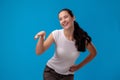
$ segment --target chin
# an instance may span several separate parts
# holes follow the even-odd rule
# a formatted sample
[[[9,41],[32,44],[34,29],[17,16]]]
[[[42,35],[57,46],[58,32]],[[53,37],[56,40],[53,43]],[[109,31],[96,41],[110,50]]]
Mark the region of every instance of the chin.
[[[71,27],[69,26],[63,26],[64,29],[69,29]]]
[[[69,26],[65,26],[64,29],[67,29],[65,30],[72,28]]]

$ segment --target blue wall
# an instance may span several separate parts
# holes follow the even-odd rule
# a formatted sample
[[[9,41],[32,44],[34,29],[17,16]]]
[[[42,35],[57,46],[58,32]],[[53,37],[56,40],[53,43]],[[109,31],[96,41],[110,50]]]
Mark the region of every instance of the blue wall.
[[[61,27],[58,20],[58,16],[57,15],[59,10],[63,8],[70,8],[74,13],[76,17],[76,19],[84,30],[85,30],[90,34],[97,49],[98,54],[97,54],[96,58],[85,66],[75,73],[75,80],[120,80],[120,47],[120,14],[120,1],[118,0],[78,0],[80,1],[74,0],[69,0],[71,1],[66,0],[62,1],[62,0],[29,0],[0,0],[0,80],[42,80],[43,72],[43,70],[45,66],[48,59],[53,56],[54,50],[54,45],[51,46],[45,53],[38,57],[35,53],[35,47],[37,42],[33,39],[35,34],[39,31],[44,30],[47,32],[47,37],[53,30],[58,29],[62,28]],[[84,52],[86,53],[81,54],[79,58],[76,63],[78,63],[84,59],[88,54],[88,52]]]

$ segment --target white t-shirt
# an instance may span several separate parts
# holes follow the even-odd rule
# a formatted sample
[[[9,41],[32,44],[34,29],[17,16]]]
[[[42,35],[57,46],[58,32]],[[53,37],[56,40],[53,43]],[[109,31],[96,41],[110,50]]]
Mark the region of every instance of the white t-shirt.
[[[58,30],[54,30],[52,33],[53,37],[54,38],[56,47],[54,55],[47,63],[47,67],[48,66],[56,71],[57,73],[66,75],[69,74],[74,74],[74,72],[70,72],[69,70],[72,65],[74,65],[75,61],[78,57],[80,53],[75,46],[75,41],[71,41],[66,38],[64,34],[64,30],[62,29]]]

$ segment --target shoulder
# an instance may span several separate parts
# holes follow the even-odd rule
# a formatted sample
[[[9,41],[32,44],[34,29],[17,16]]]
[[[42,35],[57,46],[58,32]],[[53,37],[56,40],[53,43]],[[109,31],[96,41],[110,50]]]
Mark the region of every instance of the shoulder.
[[[52,35],[55,41],[57,41],[61,34],[62,34],[63,30],[64,29],[57,29],[53,31],[52,30]]]
[[[51,31],[53,32],[62,32],[64,30],[62,29],[57,29],[55,30]]]
[[[57,35],[62,33],[63,29],[55,29],[57,30],[53,30],[52,33],[52,34],[56,34]]]

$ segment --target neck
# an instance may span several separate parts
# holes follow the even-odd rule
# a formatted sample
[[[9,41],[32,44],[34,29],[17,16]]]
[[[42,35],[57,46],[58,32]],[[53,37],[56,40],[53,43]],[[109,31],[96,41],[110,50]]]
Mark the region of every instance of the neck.
[[[64,33],[66,37],[68,40],[73,40],[71,41],[75,40],[73,38],[74,27],[70,29],[64,29]]]

